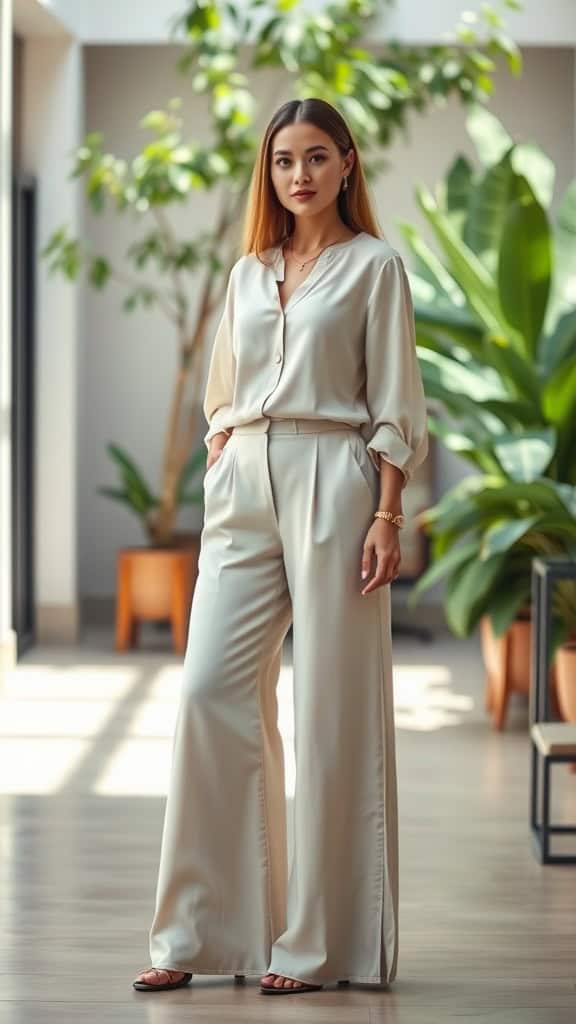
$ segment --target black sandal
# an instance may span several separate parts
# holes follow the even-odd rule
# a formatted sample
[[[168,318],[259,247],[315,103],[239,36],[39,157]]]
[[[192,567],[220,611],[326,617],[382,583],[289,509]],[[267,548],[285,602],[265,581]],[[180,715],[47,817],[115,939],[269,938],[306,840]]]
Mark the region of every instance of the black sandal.
[[[322,985],[316,985],[304,982],[299,979],[291,978],[288,976],[281,976],[289,980],[298,981],[300,985],[288,987],[283,985],[279,986],[263,984],[260,985],[260,992],[263,994],[291,994],[312,991],[321,990],[325,987]]]
[[[194,974],[185,972],[181,979],[161,984],[154,984],[136,980],[133,983],[133,987],[139,991],[162,991],[172,989],[180,988],[188,985]],[[163,971],[168,974],[172,971],[179,973],[174,969],[168,969],[152,967],[146,967],[139,974],[147,973],[151,971],[159,972]]]
[[[156,985],[144,982],[134,981],[132,986],[139,991],[161,991],[183,987],[188,985],[194,974],[186,972],[183,978],[177,981]],[[148,972],[152,970],[157,971],[163,971],[168,972],[175,969],[169,969],[148,967],[139,972],[140,974]],[[245,975],[241,974],[234,974],[234,982],[237,983],[245,981]]]

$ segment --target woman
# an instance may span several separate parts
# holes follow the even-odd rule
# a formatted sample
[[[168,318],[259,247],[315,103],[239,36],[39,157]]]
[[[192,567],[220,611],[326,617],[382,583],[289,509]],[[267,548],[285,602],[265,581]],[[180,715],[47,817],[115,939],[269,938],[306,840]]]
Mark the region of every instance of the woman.
[[[210,362],[204,405],[208,425],[204,528],[190,621],[163,834],[155,913],[150,934],[152,965],[133,984],[142,991],[162,990],[188,984],[193,974],[261,975],[261,993],[278,994],[313,991],[334,980],[390,984],[396,974],[398,943],[398,835],[390,625],[390,583],[398,576],[402,489],[427,453],[426,407],[416,354],[410,290],[400,255],[379,236],[355,142],[338,111],[318,98],[284,103],[267,127],[254,171],[246,221],[244,254],[233,267]],[[277,722],[276,691],[283,639],[292,623],[293,639],[296,774],[293,857],[288,878],[283,753]]]

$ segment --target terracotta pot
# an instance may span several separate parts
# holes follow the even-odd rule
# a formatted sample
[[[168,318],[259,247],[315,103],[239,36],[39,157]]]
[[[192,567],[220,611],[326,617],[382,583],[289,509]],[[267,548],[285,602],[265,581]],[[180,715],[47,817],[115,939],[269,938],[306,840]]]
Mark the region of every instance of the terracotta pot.
[[[186,645],[188,620],[197,571],[200,541],[198,535],[190,535],[185,540],[181,538],[173,547],[139,547],[123,549],[117,553],[116,651],[126,650],[136,645],[138,628],[140,621],[169,620],[172,628],[173,646],[178,653],[184,653]]]
[[[484,616],[480,622],[480,631],[483,659],[487,674],[485,704],[486,709],[492,716],[493,727],[500,731],[504,726],[510,693],[516,692],[528,695],[530,691],[532,630],[531,620],[527,618],[517,618],[502,636],[495,636],[488,616]],[[554,665],[550,673],[551,688],[550,693],[552,710],[557,714],[557,703]]]
[[[556,652],[556,660],[558,703],[562,718],[566,721],[576,723],[576,641],[572,640],[561,645]]]

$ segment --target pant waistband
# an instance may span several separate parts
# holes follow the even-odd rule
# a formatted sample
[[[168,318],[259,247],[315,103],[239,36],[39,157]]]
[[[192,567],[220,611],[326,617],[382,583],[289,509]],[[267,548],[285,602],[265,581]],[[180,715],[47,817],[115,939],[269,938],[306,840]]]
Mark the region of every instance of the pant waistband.
[[[358,431],[359,427],[343,421],[308,418],[279,418],[263,417],[245,424],[233,427],[233,434],[270,433],[301,434],[317,433],[329,431],[348,430]]]

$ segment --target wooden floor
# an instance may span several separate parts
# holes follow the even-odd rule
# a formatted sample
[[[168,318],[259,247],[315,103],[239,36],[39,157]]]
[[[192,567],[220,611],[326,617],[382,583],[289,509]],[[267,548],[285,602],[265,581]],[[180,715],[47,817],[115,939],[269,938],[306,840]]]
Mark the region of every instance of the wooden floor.
[[[92,633],[78,650],[35,649],[4,682],[0,710],[0,1024],[74,1024],[211,1022],[296,1021],[333,1024],[433,1024],[450,1021],[498,1024],[572,1024],[576,1021],[576,866],[540,866],[531,853],[528,826],[527,702],[514,698],[506,732],[492,733],[483,709],[483,676],[477,643],[445,637],[428,646],[399,637],[394,644],[400,812],[400,950],[398,978],[389,989],[352,986],[278,998],[260,995],[257,977],[235,986],[232,978],[197,976],[188,989],[154,994],[136,993],[130,985],[136,972],[148,964],[147,945],[181,660],[165,650],[165,635],[153,631],[144,635],[142,650],[132,655],[114,656],[108,633]],[[279,691],[281,727],[286,744],[288,797],[293,785],[290,644],[286,642]],[[576,776],[560,765],[554,771],[554,817],[576,821]]]

